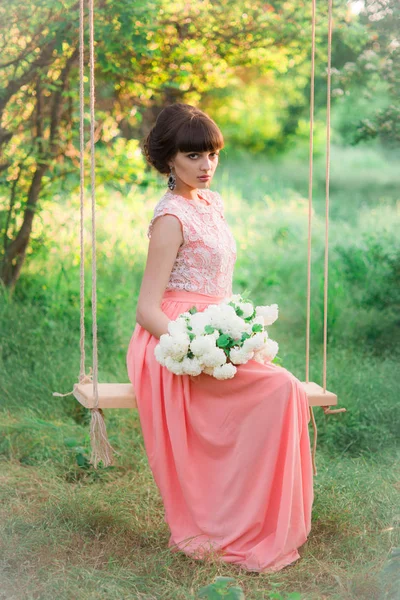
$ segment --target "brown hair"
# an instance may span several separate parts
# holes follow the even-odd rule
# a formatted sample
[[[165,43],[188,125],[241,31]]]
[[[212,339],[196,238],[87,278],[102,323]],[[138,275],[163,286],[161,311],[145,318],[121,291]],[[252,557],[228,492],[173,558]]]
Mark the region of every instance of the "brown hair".
[[[146,160],[162,174],[169,174],[170,170],[167,162],[175,156],[178,151],[185,152],[201,152],[218,150],[224,148],[224,141],[222,133],[216,124],[207,114],[193,106],[181,103],[175,103],[164,108],[159,114],[154,125],[143,142],[143,149]]]

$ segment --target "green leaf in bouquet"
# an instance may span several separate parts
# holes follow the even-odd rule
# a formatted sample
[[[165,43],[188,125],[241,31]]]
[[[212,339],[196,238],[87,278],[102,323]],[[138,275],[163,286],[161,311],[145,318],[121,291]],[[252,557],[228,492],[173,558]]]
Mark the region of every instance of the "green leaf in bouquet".
[[[251,337],[251,335],[249,333],[245,332],[243,332],[241,338],[242,342],[243,341]]]
[[[249,322],[253,320],[256,316],[256,311],[254,308],[253,314],[248,317],[244,318],[245,323],[246,322]]]
[[[252,331],[255,332],[263,332],[264,330],[264,326],[260,324],[257,323],[252,326]]]
[[[238,307],[234,310],[236,310],[236,314],[240,317],[242,317],[244,313],[244,311],[239,307]]]
[[[223,335],[220,335],[216,342],[217,346],[221,348],[226,348],[228,345],[231,337],[225,334],[221,334]]]
[[[198,312],[197,308],[198,307],[194,306],[188,311],[190,314],[194,314]]]
[[[196,337],[194,333],[190,333],[190,331],[188,335],[190,340],[191,342]]]
[[[188,358],[192,359],[192,357],[193,359],[195,355],[189,350],[187,354]]]
[[[216,328],[210,325],[206,325],[204,329],[205,333],[210,334],[212,334],[214,331],[215,329]]]
[[[193,330],[192,326],[188,325],[187,324],[187,329],[191,331]]]
[[[251,302],[250,297],[251,291],[247,289],[245,289],[245,290],[241,292],[241,296],[243,300],[243,301],[247,302]]]

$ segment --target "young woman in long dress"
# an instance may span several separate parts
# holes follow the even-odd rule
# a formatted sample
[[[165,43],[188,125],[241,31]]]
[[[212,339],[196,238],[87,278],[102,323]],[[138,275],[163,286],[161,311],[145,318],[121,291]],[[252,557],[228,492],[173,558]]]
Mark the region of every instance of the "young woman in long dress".
[[[204,373],[196,377],[175,375],[157,362],[153,352],[161,335],[168,332],[168,323],[195,305],[199,311],[232,295],[232,279],[236,255],[236,243],[224,216],[224,202],[219,193],[209,188],[218,163],[219,150],[224,146],[222,134],[213,120],[203,112],[187,104],[176,103],[163,109],[143,145],[147,161],[162,174],[169,175],[168,189],[156,205],[148,231],[149,243],[147,259],[137,305],[136,324],[127,353],[127,370],[136,394],[139,415],[147,457],[165,508],[165,519],[171,533],[168,545],[172,551],[181,551],[196,559],[202,559],[209,553],[223,561],[235,564],[249,571],[275,572],[300,558],[298,548],[305,542],[310,531],[313,496],[313,478],[308,425],[310,418],[307,396],[299,380],[286,369],[269,362],[262,364],[253,360],[239,366],[233,379],[219,380]]]

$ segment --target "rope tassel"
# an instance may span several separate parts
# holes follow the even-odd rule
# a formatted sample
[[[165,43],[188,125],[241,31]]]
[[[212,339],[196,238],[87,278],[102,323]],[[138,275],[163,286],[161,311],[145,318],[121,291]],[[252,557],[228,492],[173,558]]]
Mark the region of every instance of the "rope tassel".
[[[103,411],[99,408],[93,408],[91,412],[90,435],[92,452],[91,455],[90,462],[93,466],[96,469],[99,462],[101,461],[105,468],[113,464],[113,458],[112,453],[115,452],[108,439]]]

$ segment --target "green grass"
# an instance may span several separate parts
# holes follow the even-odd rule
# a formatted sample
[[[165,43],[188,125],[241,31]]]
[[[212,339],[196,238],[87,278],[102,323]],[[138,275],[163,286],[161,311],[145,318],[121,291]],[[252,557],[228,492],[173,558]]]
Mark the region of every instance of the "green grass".
[[[300,551],[302,561],[273,575],[246,573],[231,565],[196,561],[167,550],[168,532],[160,496],[149,471],[137,412],[125,410],[106,411],[109,440],[119,453],[115,467],[95,471],[88,463],[89,445],[88,413],[71,397],[52,397],[52,392],[70,392],[79,375],[79,288],[78,199],[70,196],[44,208],[35,225],[33,249],[12,299],[3,291],[0,306],[1,348],[0,477],[0,599],[76,599],[194,599],[197,591],[219,575],[234,576],[249,600],[264,599],[276,588],[283,596],[298,590],[303,600],[390,600],[395,597],[394,576],[382,575],[392,549],[399,546],[399,459],[398,372],[400,341],[399,299],[400,270],[398,165],[373,145],[362,148],[332,148],[327,387],[337,394],[347,413],[325,416],[320,408],[313,409],[318,427],[317,466],[311,535]],[[223,157],[212,188],[221,192],[238,249],[233,292],[249,290],[255,303],[279,303],[280,317],[270,329],[270,336],[278,341],[283,364],[303,381],[305,376],[305,345],[308,165],[300,149],[280,160],[236,155]],[[128,381],[124,356],[135,324],[135,309],[147,247],[146,230],[154,206],[164,187],[145,190],[133,188],[126,196],[98,188],[98,321],[100,381]],[[315,161],[313,233],[310,378],[322,384],[324,213],[324,159]],[[87,246],[86,329],[86,367],[91,366],[90,250]]]
[[[125,448],[125,464],[96,473],[89,468],[80,478],[71,477],[72,471],[50,459],[29,466],[14,459],[2,464],[0,539],[2,589],[7,598],[78,598],[82,599],[107,598],[185,599],[194,597],[193,592],[213,580],[216,575],[233,576],[251,600],[262,599],[275,582],[280,582],[280,592],[299,591],[304,599],[316,600],[327,598],[338,600],[363,598],[374,599],[382,598],[381,572],[387,561],[389,549],[398,543],[399,454],[387,452],[373,458],[336,457],[320,452],[317,457],[318,473],[314,480],[313,528],[309,539],[300,550],[302,560],[276,574],[245,573],[233,565],[222,565],[213,561],[202,563],[180,554],[172,554],[166,549],[169,533],[163,518],[162,503],[136,436],[132,435],[132,449]]]

